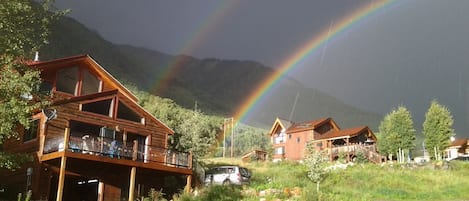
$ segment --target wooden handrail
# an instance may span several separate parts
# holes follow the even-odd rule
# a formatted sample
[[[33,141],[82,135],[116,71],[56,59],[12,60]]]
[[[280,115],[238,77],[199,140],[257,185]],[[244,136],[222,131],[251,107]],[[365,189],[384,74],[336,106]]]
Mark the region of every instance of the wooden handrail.
[[[374,145],[352,144],[354,145],[345,146],[341,146],[335,147],[330,148],[330,153],[328,154],[338,154],[342,152],[351,153],[355,153],[359,151],[363,152],[366,158],[371,161],[375,163],[381,163],[383,157],[379,154],[376,152],[376,148],[375,145]]]

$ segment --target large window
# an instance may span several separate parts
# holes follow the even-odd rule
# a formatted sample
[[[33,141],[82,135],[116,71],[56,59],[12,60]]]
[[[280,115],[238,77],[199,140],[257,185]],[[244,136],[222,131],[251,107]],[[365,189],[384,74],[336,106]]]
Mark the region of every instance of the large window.
[[[101,82],[99,79],[89,72],[90,71],[84,70],[83,73],[82,87],[81,94],[82,95],[90,94],[100,92],[100,88]]]
[[[325,124],[316,129],[315,129],[319,134],[323,134],[327,132],[328,132],[333,129],[331,125],[328,123],[326,124]]]
[[[136,113],[124,104],[121,102],[119,102],[118,107],[117,118],[122,119],[123,119],[140,123],[142,123],[142,117],[141,117]]]
[[[78,81],[78,73],[79,71],[78,67],[73,67],[69,68],[66,68],[59,71],[57,75],[57,82],[56,86],[58,92],[59,91],[75,95],[76,90]]]
[[[274,144],[276,144],[285,143],[286,139],[286,135],[285,132],[283,132],[279,133],[279,134],[275,136],[274,140]]]
[[[78,68],[80,67],[73,67],[67,68],[60,70],[57,74],[57,83],[56,85],[57,91],[65,92],[66,93],[76,95],[84,95],[101,92],[101,86],[102,84],[100,79],[87,70]],[[78,89],[80,78],[81,80],[81,88],[79,91]],[[81,77],[80,75],[81,72]]]
[[[38,130],[39,126],[39,119],[34,119],[30,126],[30,128],[25,130],[23,136],[23,142],[24,142],[36,139],[37,137]]]
[[[112,116],[112,106],[113,100],[111,99],[104,99],[106,100],[101,100],[99,101],[86,103],[82,104],[82,111],[85,111],[94,113],[108,116]]]
[[[39,92],[44,95],[48,96],[51,95],[52,90],[53,86],[53,84],[47,81],[43,81],[40,85]]]

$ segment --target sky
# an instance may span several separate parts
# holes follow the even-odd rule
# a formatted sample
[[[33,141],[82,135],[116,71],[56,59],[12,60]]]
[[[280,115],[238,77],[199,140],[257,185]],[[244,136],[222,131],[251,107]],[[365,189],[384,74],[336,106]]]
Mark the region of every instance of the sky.
[[[357,22],[330,40],[300,63],[288,74],[309,87],[316,88],[337,97],[347,103],[363,109],[382,114],[390,112],[392,108],[402,105],[410,109],[415,120],[416,127],[420,127],[431,100],[436,99],[451,111],[455,119],[455,125],[458,135],[468,136],[469,86],[469,21],[466,14],[469,7],[469,1],[461,0],[446,1],[430,0],[396,1]],[[351,13],[365,6],[374,6],[378,0],[254,0],[244,1],[200,0],[196,1],[178,0],[142,0],[138,1],[118,0],[56,0],[57,8],[71,8],[69,15],[85,25],[113,43],[126,44],[148,48],[170,54],[185,54],[200,58],[215,58],[231,60],[253,60],[274,68],[280,65],[310,39],[328,30]]]

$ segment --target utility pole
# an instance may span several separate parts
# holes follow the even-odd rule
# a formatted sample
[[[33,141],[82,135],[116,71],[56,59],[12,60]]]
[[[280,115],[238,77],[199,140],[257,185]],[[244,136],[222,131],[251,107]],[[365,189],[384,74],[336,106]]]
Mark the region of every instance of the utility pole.
[[[231,158],[233,158],[234,152],[234,118],[232,117],[230,118],[231,122]]]
[[[229,129],[231,129],[231,147],[230,152],[231,152],[230,156],[233,157],[233,145],[234,135],[233,137],[234,131],[234,125],[233,127],[234,122],[234,118],[232,117],[228,118],[225,118],[223,121],[223,159],[226,155],[226,134],[227,134]]]
[[[223,158],[225,158],[225,154],[226,142],[226,124],[225,120],[227,119],[224,119],[223,122],[223,155],[222,153]]]

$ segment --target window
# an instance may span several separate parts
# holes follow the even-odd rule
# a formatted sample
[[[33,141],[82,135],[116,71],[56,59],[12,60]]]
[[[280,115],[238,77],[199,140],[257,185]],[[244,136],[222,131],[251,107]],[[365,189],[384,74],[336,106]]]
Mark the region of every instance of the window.
[[[274,144],[278,144],[283,143],[286,141],[286,136],[285,132],[280,132],[282,133],[277,134],[274,140]]]
[[[39,119],[34,119],[30,126],[30,128],[25,130],[23,136],[23,142],[24,142],[36,139],[37,137],[38,130],[39,126]]]
[[[275,148],[275,154],[279,154],[280,155],[286,153],[284,151],[284,147],[279,147]]]
[[[296,141],[298,142],[296,143],[300,143],[301,139],[300,137],[297,137]]]
[[[57,91],[59,91],[75,95],[76,87],[77,89],[78,77],[78,73],[79,71],[78,67],[72,67],[70,68],[66,68],[59,71],[57,75]]]
[[[331,125],[329,124],[325,124],[319,127],[320,128],[315,129],[319,134],[323,134],[331,130],[332,129],[333,129]]]
[[[107,100],[102,100],[94,102],[86,103],[82,104],[82,111],[85,111],[94,113],[108,116],[112,116],[112,99],[105,99]]]
[[[49,82],[45,81],[44,81],[40,84],[39,91],[40,93],[47,96],[51,95],[52,87],[53,89],[53,84]]]
[[[124,104],[120,102],[119,101],[118,107],[117,118],[141,123],[142,122],[142,118],[136,113]]]
[[[102,127],[101,126],[100,133],[100,137],[108,138],[110,139],[114,139],[115,141],[116,137],[116,131],[110,128]]]
[[[81,95],[85,95],[95,93],[100,92],[100,87],[101,81],[87,70],[85,70],[83,71],[83,75],[82,86]]]

